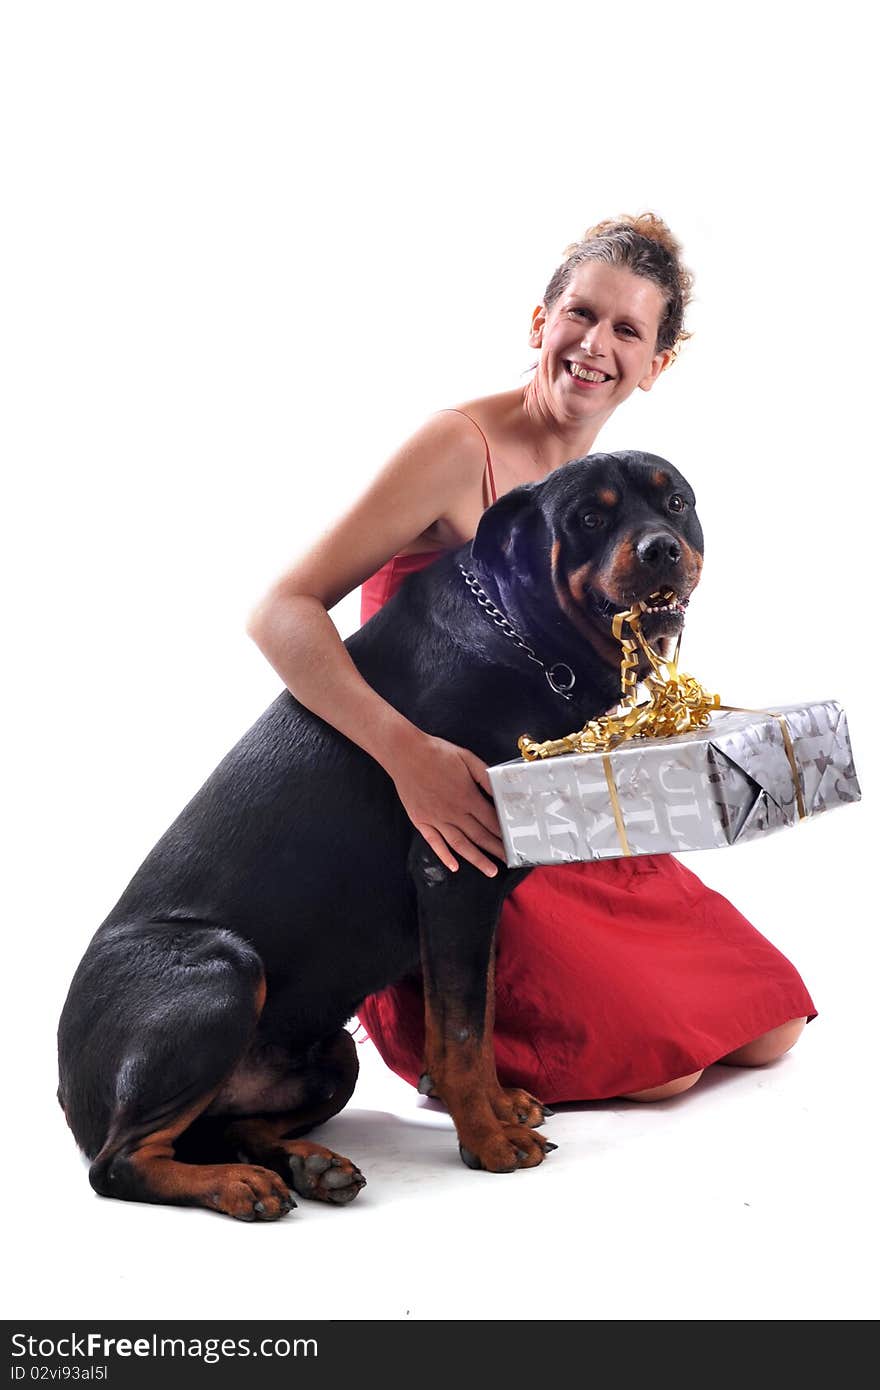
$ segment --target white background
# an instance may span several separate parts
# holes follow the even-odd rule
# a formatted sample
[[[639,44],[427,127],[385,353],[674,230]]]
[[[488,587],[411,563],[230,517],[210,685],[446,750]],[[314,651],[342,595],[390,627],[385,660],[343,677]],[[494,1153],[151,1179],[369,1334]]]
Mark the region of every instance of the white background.
[[[336,4],[312,13],[294,3],[7,3],[1,31],[5,726],[6,1234],[10,1317],[874,1318],[875,1174],[869,1167],[876,1103],[876,739],[871,672],[875,659],[878,527],[876,393],[878,326],[875,78],[861,3],[700,5]],[[689,615],[683,663],[734,704],[835,697],[847,707],[864,802],[761,844],[688,857],[688,865],[729,896],[796,962],[821,1011],[794,1054],[766,1072],[712,1074],[682,1100],[651,1109],[622,1103],[567,1108],[551,1122],[560,1149],[541,1170],[498,1179],[461,1168],[447,1117],[385,1071],[368,1043],[353,1103],[324,1133],[363,1166],[370,1184],[351,1210],[300,1209],[278,1227],[251,1229],[206,1213],[117,1204],[96,1198],[55,1103],[54,1029],[69,980],[87,941],[159,834],[280,685],[243,630],[249,610],[275,575],[358,493],[392,448],[432,410],[525,381],[528,319],[567,243],[602,216],[650,208],[670,222],[697,277],[691,341],[654,391],[625,404],[597,446],[645,448],[670,458],[694,483],[706,536],[705,576]],[[346,635],[357,623],[354,597],[333,614]]]

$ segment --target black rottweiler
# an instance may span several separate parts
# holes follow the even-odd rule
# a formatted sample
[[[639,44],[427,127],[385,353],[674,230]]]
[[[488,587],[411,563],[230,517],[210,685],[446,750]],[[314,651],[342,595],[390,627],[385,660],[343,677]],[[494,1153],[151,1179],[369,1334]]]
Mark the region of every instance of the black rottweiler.
[[[503,899],[530,870],[502,868],[493,880],[464,863],[448,872],[409,822],[389,778],[377,763],[284,691],[230,752],[150,853],[89,945],[70,987],[59,1025],[60,1101],[77,1142],[91,1160],[90,1183],[99,1194],[132,1200],[203,1205],[245,1220],[278,1218],[295,1205],[289,1191],[340,1204],[355,1198],[365,1179],[351,1162],[301,1136],[339,1111],[351,1097],[358,1070],[352,1038],[343,1026],[366,996],[421,968],[426,998],[426,1056],[421,1088],[441,1098],[452,1116],[465,1163],[497,1172],[538,1165],[552,1145],[533,1129],[546,1115],[535,1097],[497,1084],[492,1044],[494,931]],[[702,535],[690,486],[669,463],[647,453],[589,455],[505,496],[484,513],[473,542],[410,578],[399,593],[345,644],[368,683],[421,729],[471,749],[490,765],[514,757],[518,736],[560,737],[605,711],[618,700],[620,649],[610,630],[614,613],[642,601],[646,637],[658,644],[676,637],[702,565]]]

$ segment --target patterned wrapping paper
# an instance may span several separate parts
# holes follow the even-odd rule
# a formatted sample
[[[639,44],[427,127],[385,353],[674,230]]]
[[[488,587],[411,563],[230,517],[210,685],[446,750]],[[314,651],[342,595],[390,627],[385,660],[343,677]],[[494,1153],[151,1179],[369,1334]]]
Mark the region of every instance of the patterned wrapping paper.
[[[861,798],[845,712],[836,700],[774,707],[774,711],[716,711],[708,728],[668,738],[631,740],[606,753],[571,753],[532,762],[520,758],[488,768],[509,867],[715,848],[737,844]],[[797,790],[782,723],[788,732],[800,783]]]

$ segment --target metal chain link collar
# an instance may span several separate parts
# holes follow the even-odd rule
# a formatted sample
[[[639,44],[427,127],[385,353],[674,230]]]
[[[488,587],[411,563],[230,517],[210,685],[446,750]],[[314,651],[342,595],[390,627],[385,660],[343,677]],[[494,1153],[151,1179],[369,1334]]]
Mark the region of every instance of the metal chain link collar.
[[[467,585],[483,610],[496,626],[525,652],[529,659],[541,667],[552,690],[568,702],[572,699],[576,680],[575,673],[567,664],[560,662],[548,668],[525,641],[514,625],[506,616],[489,598],[480,585],[475,575],[459,563],[459,569]]]

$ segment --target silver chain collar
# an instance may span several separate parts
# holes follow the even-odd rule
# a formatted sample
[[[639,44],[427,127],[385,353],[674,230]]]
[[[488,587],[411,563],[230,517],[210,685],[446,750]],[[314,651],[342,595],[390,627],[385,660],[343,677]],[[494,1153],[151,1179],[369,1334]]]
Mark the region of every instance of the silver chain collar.
[[[467,585],[486,614],[501,631],[525,652],[529,659],[541,667],[552,690],[568,702],[572,699],[576,680],[574,672],[567,664],[559,662],[548,668],[524,640],[514,625],[501,610],[494,605],[480,585],[475,575],[459,563],[459,569]]]

